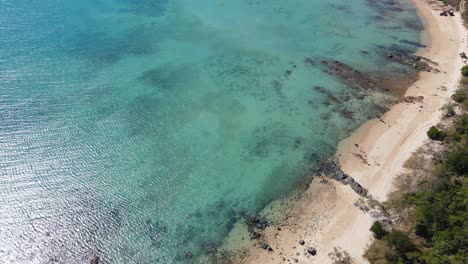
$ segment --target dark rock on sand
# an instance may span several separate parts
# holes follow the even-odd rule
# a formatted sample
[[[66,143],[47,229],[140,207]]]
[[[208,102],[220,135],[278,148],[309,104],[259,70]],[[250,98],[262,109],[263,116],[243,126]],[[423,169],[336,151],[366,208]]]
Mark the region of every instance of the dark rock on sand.
[[[247,225],[253,227],[257,228],[262,230],[269,226],[268,222],[266,219],[256,215],[252,215],[248,217],[247,221]]]
[[[315,248],[311,247],[310,246],[307,250],[308,253],[314,256],[317,254],[317,250]]]
[[[299,239],[299,244],[302,245],[306,244],[305,243],[305,241],[301,239],[300,241]]]
[[[256,215],[251,215],[246,218],[246,223],[251,239],[258,239],[261,237],[261,233],[265,228],[269,226],[269,225],[268,221],[264,218]]]
[[[314,173],[318,175],[322,174],[327,176],[338,181],[341,181],[344,185],[349,184],[352,189],[359,195],[363,194],[364,190],[363,187],[350,176],[343,172],[335,160],[330,160],[321,164]]]
[[[354,181],[351,183],[350,184],[351,188],[358,194],[360,195],[363,194],[363,190],[364,191],[362,186],[358,183]]]

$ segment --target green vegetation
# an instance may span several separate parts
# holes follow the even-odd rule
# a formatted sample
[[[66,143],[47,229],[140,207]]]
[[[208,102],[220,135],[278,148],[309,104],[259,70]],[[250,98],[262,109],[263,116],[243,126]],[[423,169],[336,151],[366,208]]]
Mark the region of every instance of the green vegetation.
[[[434,126],[432,126],[427,133],[428,137],[432,140],[441,141],[443,141],[447,135],[446,132],[442,131],[438,129]]]
[[[386,210],[399,217],[398,226],[393,226],[391,231],[387,232],[379,221],[372,225],[371,229],[376,239],[367,250],[365,257],[373,264],[391,264],[395,263],[422,264],[455,264],[468,263],[468,121],[468,112],[455,117],[453,124],[442,131],[433,126],[428,132],[430,139],[443,141],[442,148],[438,147],[436,152],[429,147],[427,153],[416,153],[414,157],[408,161],[411,165],[411,172],[401,176],[401,183],[404,187],[389,196],[389,201],[385,203]],[[463,106],[467,99],[465,86],[463,85],[452,98],[461,106],[462,110],[466,110]],[[430,166],[423,166],[426,161]]]
[[[452,95],[452,99],[456,102],[459,103],[463,103],[468,97],[468,92],[467,90],[459,89]]]
[[[462,79],[460,83],[460,86],[452,96],[452,98],[455,102],[459,104],[464,111],[467,111],[468,109],[468,77],[462,77]]]
[[[452,102],[450,102],[446,104],[442,107],[443,112],[443,116],[444,118],[448,118],[453,116],[456,115],[456,111],[455,110],[456,104]]]
[[[421,252],[415,244],[411,240],[407,234],[401,231],[395,230],[390,231],[380,240],[376,240],[369,248],[364,256],[373,264],[385,264],[414,263],[422,263],[417,261],[420,256],[421,256]]]
[[[386,235],[389,233],[383,228],[381,221],[377,221],[371,226],[370,231],[372,231],[374,233],[374,237],[377,239],[381,239]]]
[[[351,258],[348,252],[344,251],[340,248],[333,247],[333,252],[331,252],[327,255],[330,259],[332,264],[351,264],[352,262]]]
[[[466,65],[462,67],[461,72],[464,77],[468,77],[468,65]]]

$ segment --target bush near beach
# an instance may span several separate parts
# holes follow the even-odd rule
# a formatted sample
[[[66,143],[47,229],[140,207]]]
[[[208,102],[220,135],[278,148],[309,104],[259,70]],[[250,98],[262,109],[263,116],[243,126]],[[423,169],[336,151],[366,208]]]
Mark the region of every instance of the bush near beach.
[[[447,264],[457,264],[468,263],[468,127],[468,114],[463,106],[467,99],[462,90],[466,88],[463,83],[453,99],[460,106],[462,113],[455,117],[443,131],[433,127],[427,132],[430,139],[443,141],[443,145],[437,144],[422,147],[421,153],[415,153],[405,166],[410,168],[410,173],[402,174],[397,180],[397,191],[389,195],[389,199],[385,204],[385,208],[390,212],[392,223],[384,225],[380,222],[375,222],[370,229],[374,234],[375,240],[369,247],[365,256],[372,264],[382,263]]]
[[[438,129],[434,126],[432,126],[427,133],[428,137],[432,140],[441,141],[443,141],[446,136],[446,134],[445,132]]]
[[[461,70],[462,74],[464,77],[468,77],[468,65],[464,65],[466,66],[463,66]]]

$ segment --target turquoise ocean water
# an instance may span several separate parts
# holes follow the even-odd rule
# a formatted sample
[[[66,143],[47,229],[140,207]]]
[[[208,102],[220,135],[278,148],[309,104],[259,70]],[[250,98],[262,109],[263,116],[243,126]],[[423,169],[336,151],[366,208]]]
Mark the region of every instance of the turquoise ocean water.
[[[287,194],[303,183],[316,163],[334,154],[338,142],[365,121],[382,113],[382,96],[372,91],[356,90],[317,67],[303,63],[307,58],[334,59],[344,62],[366,73],[404,75],[409,69],[387,62],[381,52],[387,48],[398,48],[415,51],[422,26],[413,7],[406,1],[339,0],[335,1],[299,0],[241,0],[235,1],[213,0],[0,0],[0,263],[88,263],[92,255],[100,255],[103,263],[194,263],[210,242],[220,245],[234,223],[263,208],[266,204]],[[193,259],[184,259],[185,252],[192,252]]]

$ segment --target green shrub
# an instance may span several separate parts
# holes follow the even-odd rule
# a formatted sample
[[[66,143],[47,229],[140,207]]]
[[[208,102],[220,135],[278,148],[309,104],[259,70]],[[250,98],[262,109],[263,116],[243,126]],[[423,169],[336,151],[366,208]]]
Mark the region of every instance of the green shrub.
[[[439,130],[434,126],[432,126],[427,133],[428,137],[432,140],[443,141],[444,139],[447,135],[444,131]]]
[[[456,114],[455,109],[455,104],[453,102],[449,102],[442,107],[443,113],[443,117],[446,118],[454,116]]]
[[[368,248],[365,253],[364,256],[367,260],[368,259],[371,264],[385,264],[389,263],[386,257],[390,255],[392,250],[388,247],[387,243],[383,240],[375,240]]]
[[[379,221],[375,221],[371,227],[370,230],[371,231],[374,233],[374,237],[377,239],[381,239],[388,233],[383,227],[381,222]]]
[[[463,113],[465,114],[461,115],[455,124],[455,130],[460,136],[467,135],[468,135],[468,113]]]
[[[460,175],[468,175],[468,149],[463,149],[465,150],[455,151],[451,153],[447,156],[447,160],[446,162],[449,169],[454,172]]]
[[[463,76],[468,77],[468,65],[466,65],[462,67],[461,72]]]
[[[463,89],[459,89],[455,91],[455,92],[451,97],[454,101],[458,103],[462,103],[467,99],[468,95],[467,91],[461,90]]]
[[[394,261],[396,257],[399,260],[407,261],[408,259],[408,253],[417,252],[419,251],[417,247],[404,232],[394,230],[390,232],[385,236],[385,240],[392,249],[394,249],[395,255],[391,256],[388,257]]]
[[[415,234],[419,236],[427,239],[430,238],[429,231],[427,225],[422,223],[417,223],[415,227]]]

